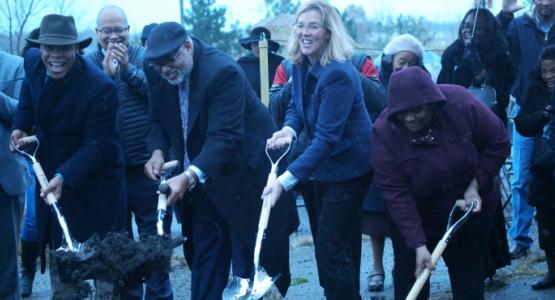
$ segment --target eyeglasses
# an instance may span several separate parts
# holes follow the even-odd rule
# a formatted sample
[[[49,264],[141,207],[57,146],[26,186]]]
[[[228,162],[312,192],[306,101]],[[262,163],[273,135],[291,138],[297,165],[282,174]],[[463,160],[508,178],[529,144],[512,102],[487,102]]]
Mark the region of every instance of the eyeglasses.
[[[297,31],[302,31],[306,28],[309,32],[314,32],[324,27],[322,24],[314,22],[306,24],[299,22],[293,24],[293,28]]]
[[[164,58],[154,61],[150,61],[149,64],[150,66],[155,68],[158,69],[162,69],[163,67],[174,63],[178,56],[180,52],[181,47],[179,47],[176,51],[175,49],[175,53],[171,53]]]
[[[115,33],[117,35],[121,34],[125,32],[129,29],[129,26],[125,26],[127,27],[107,27],[97,28],[97,31],[106,35],[110,35],[113,33]]]

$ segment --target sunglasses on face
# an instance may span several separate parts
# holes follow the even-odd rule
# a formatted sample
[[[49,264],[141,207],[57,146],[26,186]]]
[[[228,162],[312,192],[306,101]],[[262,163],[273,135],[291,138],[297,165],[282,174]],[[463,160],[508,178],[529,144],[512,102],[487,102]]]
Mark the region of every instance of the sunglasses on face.
[[[97,31],[101,33],[106,35],[117,34],[117,35],[121,34],[125,32],[129,29],[129,26],[125,26],[127,27],[107,27],[97,28]]]

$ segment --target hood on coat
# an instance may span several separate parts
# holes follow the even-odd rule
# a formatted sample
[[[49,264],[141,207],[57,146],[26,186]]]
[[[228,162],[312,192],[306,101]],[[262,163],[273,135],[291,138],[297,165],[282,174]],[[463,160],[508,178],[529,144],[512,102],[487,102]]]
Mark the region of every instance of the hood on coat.
[[[408,109],[426,104],[441,104],[446,101],[446,97],[440,90],[426,71],[419,67],[413,66],[399,71],[392,74],[389,82],[387,98],[387,119],[392,122],[394,114]]]

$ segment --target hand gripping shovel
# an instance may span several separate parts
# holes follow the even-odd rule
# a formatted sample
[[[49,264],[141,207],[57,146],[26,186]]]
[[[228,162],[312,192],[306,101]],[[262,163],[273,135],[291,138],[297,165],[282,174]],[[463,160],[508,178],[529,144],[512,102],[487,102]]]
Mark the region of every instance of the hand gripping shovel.
[[[431,262],[434,267],[443,253],[452,237],[468,220],[472,214],[473,209],[476,207],[477,203],[473,202],[464,215],[454,223],[454,216],[458,209],[465,207],[465,200],[457,200],[449,215],[447,227],[446,231],[442,238],[438,243],[431,255]],[[413,300],[417,298],[420,292],[427,281],[431,274],[431,270],[426,267],[418,277],[406,298],[408,300]]]
[[[223,300],[248,300],[261,298],[271,288],[274,281],[259,264],[259,260],[263,237],[268,224],[271,207],[270,197],[266,197],[263,201],[262,209],[260,215],[254,253],[254,276],[252,281],[246,278],[234,277],[228,286],[224,289],[222,297]],[[279,152],[279,157],[274,161],[267,146],[265,152],[271,163],[271,168],[267,182],[268,183],[277,177],[277,168],[282,158],[286,156],[290,149],[292,140],[290,138],[286,149]]]
[[[255,272],[252,283],[252,287],[250,295],[247,299],[252,300],[259,299],[265,295],[268,290],[272,287],[273,280],[259,264],[259,261],[263,237],[268,224],[271,207],[270,199],[271,201],[271,195],[264,198],[261,212],[259,222],[254,252],[254,268]],[[277,170],[279,163],[288,153],[291,147],[292,139],[288,138],[287,148],[283,151],[279,157],[274,161],[267,145],[265,151],[271,163],[271,169],[268,177],[267,184],[271,182],[277,178]]]
[[[48,193],[45,202],[50,205],[55,213],[63,233],[64,238],[60,247],[57,251],[71,252],[81,259],[86,259],[92,255],[89,251],[85,251],[85,247],[74,239],[70,233],[67,223],[57,204],[57,200],[53,193]],[[39,147],[39,142],[36,136],[28,136],[19,140],[36,145],[31,154],[19,149],[10,141],[12,147],[16,152],[32,162],[32,166],[41,188],[45,188],[48,184],[48,180],[40,164],[35,157],[37,151]]]
[[[167,208],[167,198],[171,191],[170,187],[167,183],[166,179],[170,177],[178,165],[179,164],[177,160],[174,160],[163,164],[162,168],[162,172],[160,178],[161,181],[158,188],[158,201],[157,210],[158,214],[157,227],[157,232],[159,236],[164,236],[164,230],[163,226]]]

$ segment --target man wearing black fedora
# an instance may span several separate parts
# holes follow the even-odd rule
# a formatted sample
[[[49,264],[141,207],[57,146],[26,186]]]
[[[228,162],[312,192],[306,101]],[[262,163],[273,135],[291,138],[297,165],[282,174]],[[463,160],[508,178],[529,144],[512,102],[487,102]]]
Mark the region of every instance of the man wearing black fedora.
[[[81,56],[78,51],[91,44],[91,38],[79,39],[72,16],[48,15],[42,19],[39,38],[27,40],[40,45],[40,49],[29,49],[24,55],[25,78],[15,117],[11,139],[15,146],[20,148],[26,145],[19,139],[32,134],[36,135],[40,143],[37,156],[43,167],[49,182],[46,188],[39,191],[43,199],[50,192],[54,194],[65,217],[70,231],[77,242],[84,242],[96,233],[102,238],[107,232],[124,230],[126,221],[125,187],[121,146],[116,124],[117,100],[117,89],[113,81],[98,68]],[[59,248],[62,242],[61,228],[46,202],[36,197],[36,220],[41,250],[48,245],[51,250]],[[79,292],[78,283],[72,282],[68,276],[58,276],[69,273],[52,258],[50,268],[52,292],[53,299],[77,299]],[[96,294],[106,296],[113,292],[109,284],[98,284]]]
[[[250,51],[248,55],[241,57],[237,61],[244,71],[250,84],[255,91],[259,99],[261,95],[260,72],[259,43],[262,36],[268,41],[268,71],[269,85],[273,80],[276,70],[284,58],[276,53],[279,49],[280,45],[271,39],[271,33],[266,27],[257,27],[253,29],[248,37],[241,38],[239,41],[242,47]]]
[[[265,155],[266,140],[275,128],[269,112],[258,99],[237,63],[226,54],[189,35],[182,26],[174,22],[166,22],[154,27],[147,41],[148,45],[145,57],[148,63],[145,68],[151,101],[150,113],[153,123],[147,142],[151,158],[145,166],[145,172],[154,179],[166,159],[177,159],[181,161],[182,173],[168,180],[171,190],[168,202],[182,201],[183,234],[189,238],[185,245],[186,257],[192,273],[192,299],[220,299],[228,280],[231,258],[231,236],[235,237],[253,254],[258,221],[262,203],[260,197],[269,169],[269,163]],[[261,256],[261,264],[272,277],[281,274],[275,283],[284,296],[290,283],[288,234],[298,224],[295,203],[284,201],[273,207]]]

